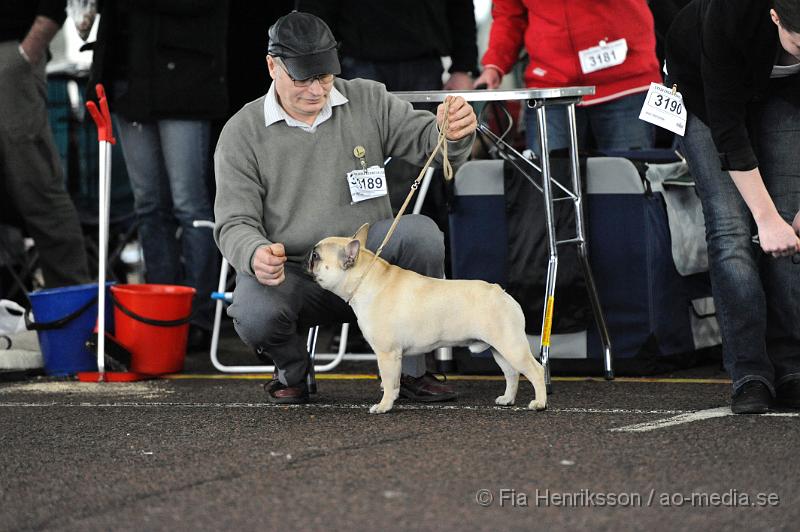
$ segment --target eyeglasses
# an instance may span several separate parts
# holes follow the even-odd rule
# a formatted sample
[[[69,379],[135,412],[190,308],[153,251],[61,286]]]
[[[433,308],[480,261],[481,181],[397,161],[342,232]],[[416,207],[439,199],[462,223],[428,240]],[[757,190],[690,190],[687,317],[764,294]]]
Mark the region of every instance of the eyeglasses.
[[[276,57],[272,58],[284,71],[292,81],[295,87],[302,88],[306,88],[312,85],[314,81],[318,81],[322,86],[330,85],[334,79],[334,74],[323,74],[300,80],[292,78],[282,61]]]

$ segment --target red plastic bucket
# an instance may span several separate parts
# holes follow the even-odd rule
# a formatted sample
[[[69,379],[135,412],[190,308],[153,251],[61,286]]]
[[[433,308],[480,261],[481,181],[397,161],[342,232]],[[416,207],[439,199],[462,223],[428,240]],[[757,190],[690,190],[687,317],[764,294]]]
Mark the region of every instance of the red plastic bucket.
[[[119,285],[111,287],[114,305],[115,336],[119,343],[131,352],[131,372],[152,375],[180,372],[183,369],[188,337],[189,320],[191,316],[193,298],[196,292],[194,288],[182,286],[147,284],[138,285]]]

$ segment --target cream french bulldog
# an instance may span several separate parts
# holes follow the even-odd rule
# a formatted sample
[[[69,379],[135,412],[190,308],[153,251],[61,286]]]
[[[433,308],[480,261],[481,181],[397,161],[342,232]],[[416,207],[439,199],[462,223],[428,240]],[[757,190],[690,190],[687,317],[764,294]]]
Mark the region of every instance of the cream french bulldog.
[[[390,411],[399,394],[402,356],[429,352],[439,347],[452,346],[466,346],[473,352],[480,352],[490,348],[506,379],[505,393],[494,401],[500,405],[512,405],[516,399],[520,372],[533,384],[536,398],[527,405],[532,410],[545,410],[547,402],[543,367],[532,355],[525,332],[524,315],[518,303],[497,285],[475,280],[449,280],[430,278],[390,264],[379,257],[370,269],[374,256],[365,246],[369,225],[365,223],[352,238],[330,237],[319,242],[310,253],[307,269],[321,286],[349,302],[355,313],[362,333],[376,353],[383,390],[382,401],[370,408],[370,413],[384,413]]]

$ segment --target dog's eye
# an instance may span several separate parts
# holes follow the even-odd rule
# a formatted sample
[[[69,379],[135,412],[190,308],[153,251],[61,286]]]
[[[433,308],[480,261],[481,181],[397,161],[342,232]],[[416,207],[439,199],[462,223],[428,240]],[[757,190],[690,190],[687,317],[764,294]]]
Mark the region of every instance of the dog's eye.
[[[318,260],[319,258],[319,256],[317,252],[315,251],[313,251],[311,255],[311,260],[314,261]]]

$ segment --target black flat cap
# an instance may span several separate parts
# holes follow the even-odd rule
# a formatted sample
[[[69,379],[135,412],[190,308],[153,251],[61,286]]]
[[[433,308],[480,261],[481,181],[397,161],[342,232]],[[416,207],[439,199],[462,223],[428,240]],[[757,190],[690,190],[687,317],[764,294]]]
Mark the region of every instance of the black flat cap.
[[[331,31],[324,21],[311,14],[294,11],[277,20],[270,28],[268,33],[269,37],[268,54],[281,58],[288,72],[293,79],[300,80],[323,74],[340,74],[341,70],[337,52],[337,43]]]

